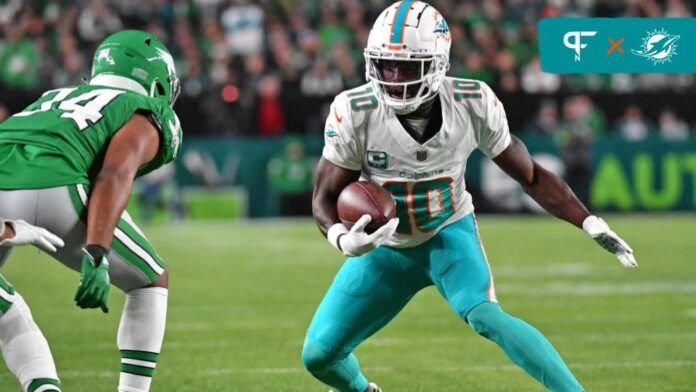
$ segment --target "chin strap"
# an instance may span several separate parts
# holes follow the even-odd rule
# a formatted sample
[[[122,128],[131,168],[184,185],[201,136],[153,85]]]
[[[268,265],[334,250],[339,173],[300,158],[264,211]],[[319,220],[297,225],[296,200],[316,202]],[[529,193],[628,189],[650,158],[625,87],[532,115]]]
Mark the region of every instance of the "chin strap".
[[[413,112],[418,109],[417,105],[414,109],[410,104],[408,107],[402,108],[389,108],[395,112],[395,114],[402,116],[407,115]]]
[[[427,114],[422,117],[429,117],[430,113],[430,108],[431,110],[435,100],[436,94],[432,94],[422,99],[421,103],[410,105],[406,108],[400,109],[392,108],[396,114],[402,116],[410,114],[417,111],[427,105],[431,106],[430,107],[427,112]]]

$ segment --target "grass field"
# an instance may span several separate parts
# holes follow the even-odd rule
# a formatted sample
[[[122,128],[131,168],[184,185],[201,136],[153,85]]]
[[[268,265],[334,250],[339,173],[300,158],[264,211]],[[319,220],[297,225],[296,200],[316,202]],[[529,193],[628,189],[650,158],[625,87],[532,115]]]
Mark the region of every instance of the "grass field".
[[[584,235],[563,222],[541,217],[478,217],[483,238],[493,268],[499,299],[507,311],[532,323],[550,338],[588,391],[696,391],[696,215],[670,216],[609,216],[608,222],[634,247],[641,268],[628,271]],[[171,267],[170,300],[167,332],[152,391],[328,391],[301,368],[300,351],[304,334],[313,312],[341,262],[341,256],[328,245],[309,220],[145,227],[147,234]],[[356,351],[366,374],[388,391],[538,391],[543,389],[506,359],[494,344],[477,336],[452,312],[433,288],[422,291],[399,317]],[[71,300],[79,275],[31,249],[17,250],[2,272],[27,299],[52,348],[65,391],[116,391],[119,361],[115,338],[123,296],[118,290],[112,290],[110,315],[77,309]],[[0,371],[0,391],[20,390],[14,378],[4,367]]]

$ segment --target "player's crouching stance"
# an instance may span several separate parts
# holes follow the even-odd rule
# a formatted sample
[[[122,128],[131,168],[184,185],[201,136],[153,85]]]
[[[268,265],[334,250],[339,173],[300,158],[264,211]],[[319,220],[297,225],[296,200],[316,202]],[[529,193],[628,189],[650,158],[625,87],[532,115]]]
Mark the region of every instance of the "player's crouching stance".
[[[28,306],[22,297],[2,275],[0,275],[0,343],[5,361],[11,372],[16,376],[25,392],[60,392],[59,381],[55,365],[47,341],[38,326],[34,321]],[[48,253],[53,253],[64,244],[62,240],[45,229],[31,225],[21,220],[14,221],[0,219],[0,247],[12,247],[24,245],[33,245]]]
[[[126,293],[126,301],[118,331],[117,343],[121,353],[120,392],[148,391],[158,358],[164,334],[168,292],[168,274],[163,261],[125,211],[134,178],[149,172],[171,161],[176,155],[182,135],[178,119],[172,109],[180,88],[172,57],[165,46],[151,34],[139,31],[122,31],[107,38],[96,50],[89,84],[47,91],[39,100],[0,124],[0,155],[4,161],[0,168],[0,216],[35,222],[62,237],[67,244],[53,256],[68,267],[82,272],[74,301],[82,308],[100,308],[107,313],[110,281]],[[9,249],[0,247],[0,261],[8,257]]]
[[[467,159],[474,149],[480,149],[523,186],[526,192],[548,211],[561,218],[583,228],[605,248],[618,256],[624,266],[636,266],[631,249],[600,220],[589,213],[564,182],[541,167],[533,160],[520,140],[510,135],[504,109],[490,88],[482,82],[444,77],[449,65],[450,34],[446,22],[432,6],[416,1],[402,1],[387,8],[378,18],[370,34],[365,53],[369,83],[341,94],[335,99],[326,125],[325,146],[316,181],[313,204],[316,222],[331,244],[348,256],[318,308],[308,329],[302,356],[306,368],[318,379],[341,391],[379,391],[362,373],[353,349],[383,327],[423,288],[434,285],[458,315],[480,335],[497,343],[512,361],[553,391],[579,391],[583,389],[549,341],[531,325],[506,313],[497,303],[492,276],[478,233],[470,194],[465,189],[464,173]],[[336,207],[337,197],[344,187],[360,178],[381,184],[393,194],[397,204],[398,227],[392,223],[384,226],[386,233],[368,236],[364,233],[347,230],[338,220]]]

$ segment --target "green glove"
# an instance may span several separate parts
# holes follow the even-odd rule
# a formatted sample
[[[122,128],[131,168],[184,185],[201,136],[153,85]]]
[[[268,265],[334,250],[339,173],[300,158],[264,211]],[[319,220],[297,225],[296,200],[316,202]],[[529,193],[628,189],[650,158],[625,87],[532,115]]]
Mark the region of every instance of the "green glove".
[[[84,309],[87,308],[100,308],[104,313],[108,313],[108,298],[110,287],[110,281],[108,271],[108,263],[106,255],[109,251],[98,245],[87,245],[83,250],[85,254],[83,257],[81,267],[81,276],[75,297],[76,305]]]

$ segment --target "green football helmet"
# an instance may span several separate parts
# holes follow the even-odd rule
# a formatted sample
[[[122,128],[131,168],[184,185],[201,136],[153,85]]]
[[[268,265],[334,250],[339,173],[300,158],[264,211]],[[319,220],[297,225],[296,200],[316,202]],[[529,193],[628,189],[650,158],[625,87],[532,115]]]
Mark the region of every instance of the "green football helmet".
[[[165,45],[152,34],[137,30],[125,30],[113,34],[106,38],[96,49],[93,59],[90,84],[113,86],[130,90],[152,97],[165,99],[172,107],[180,91],[180,84],[176,71],[173,58]]]

